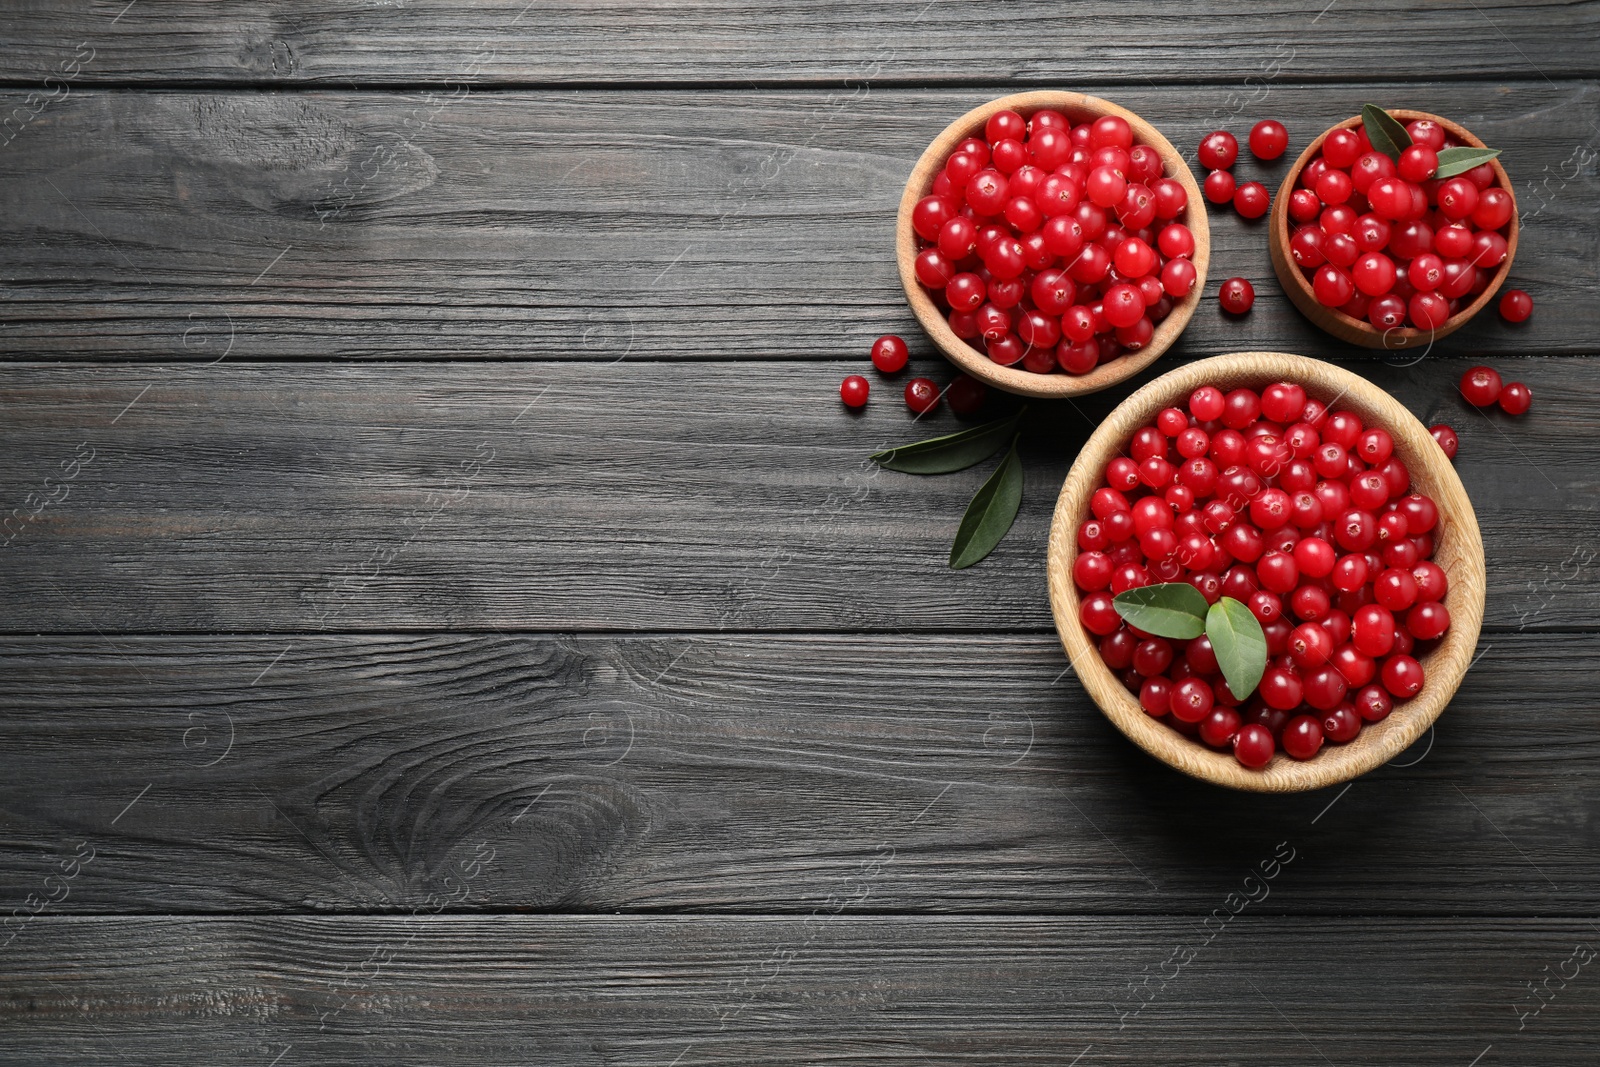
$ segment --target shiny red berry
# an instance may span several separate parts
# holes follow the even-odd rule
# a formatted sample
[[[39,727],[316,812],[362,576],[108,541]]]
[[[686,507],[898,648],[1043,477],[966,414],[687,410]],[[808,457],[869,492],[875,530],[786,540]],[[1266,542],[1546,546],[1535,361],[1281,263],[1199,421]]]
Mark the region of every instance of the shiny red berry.
[[[1463,376],[1460,383],[1460,391],[1467,401],[1477,407],[1486,407],[1495,403],[1502,390],[1502,380],[1499,374],[1492,369],[1484,366],[1470,368]]]
[[[1232,199],[1235,208],[1242,217],[1249,219],[1256,219],[1266,214],[1270,206],[1270,195],[1263,183],[1251,181],[1238,186],[1235,191]]]
[[[1201,165],[1210,170],[1226,170],[1232,167],[1237,158],[1238,150],[1237,139],[1231,134],[1224,131],[1216,131],[1206,136],[1201,142],[1198,151],[1198,158]]]
[[[871,358],[874,365],[881,373],[894,374],[906,367],[909,357],[908,345],[901,337],[894,335],[887,335],[877,338],[871,348]]]
[[[1511,415],[1521,415],[1527,412],[1531,406],[1532,394],[1528,386],[1519,382],[1513,382],[1505,385],[1498,396],[1498,402],[1503,411]]]
[[[1242,315],[1249,312],[1253,306],[1255,295],[1253,287],[1249,281],[1241,277],[1234,277],[1223,282],[1219,292],[1219,300],[1224,311],[1238,315]]]
[[[1288,145],[1288,132],[1283,124],[1274,120],[1264,120],[1255,124],[1250,133],[1248,142],[1252,154],[1262,160],[1273,160],[1282,156]]]
[[[1459,444],[1458,434],[1447,424],[1440,423],[1430,428],[1430,433],[1449,459],[1453,460],[1457,455]]]
[[[1293,758],[1299,760],[1307,760],[1315,756],[1322,746],[1324,739],[1324,731],[1318,719],[1308,715],[1300,715],[1290,720],[1284,729],[1282,740],[1284,751]]]
[[[1226,170],[1213,170],[1203,182],[1203,192],[1206,199],[1215,204],[1224,204],[1232,201],[1236,191],[1236,181],[1231,172]]]
[[[849,375],[843,379],[840,388],[841,399],[846,406],[852,408],[860,408],[866,404],[869,392],[869,383],[865,377],[858,375]]]
[[[1272,733],[1264,726],[1257,723],[1249,723],[1239,729],[1233,740],[1234,754],[1237,760],[1243,765],[1254,769],[1265,766],[1271,759],[1276,749]]]
[[[1499,312],[1506,321],[1513,323],[1520,323],[1526,321],[1531,315],[1533,311],[1533,302],[1528,293],[1519,289],[1512,289],[1503,294],[1499,303]]]
[[[937,407],[940,397],[939,389],[931,379],[919,377],[909,380],[905,387],[904,395],[907,406],[911,411],[919,415],[925,414]]]

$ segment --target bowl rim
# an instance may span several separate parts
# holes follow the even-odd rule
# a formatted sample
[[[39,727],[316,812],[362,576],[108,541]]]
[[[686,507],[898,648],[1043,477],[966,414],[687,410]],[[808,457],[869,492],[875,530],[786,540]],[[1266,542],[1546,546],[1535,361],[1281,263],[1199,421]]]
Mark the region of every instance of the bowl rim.
[[[1457,331],[1487,306],[1507,279],[1517,250],[1520,224],[1515,191],[1498,157],[1490,161],[1498,186],[1512,197],[1512,215],[1508,224],[1506,257],[1482,293],[1434,331],[1407,326],[1381,331],[1369,322],[1359,321],[1334,308],[1326,308],[1316,300],[1310,282],[1288,254],[1289,229],[1288,202],[1302,171],[1317,154],[1328,136],[1337,130],[1355,128],[1364,122],[1359,114],[1329,127],[1306,147],[1287,172],[1274,200],[1269,220],[1269,249],[1273,265],[1285,292],[1306,317],[1336,338],[1366,347],[1392,350],[1411,349],[1422,341],[1432,342]],[[1389,114],[1404,123],[1424,119],[1436,122],[1465,145],[1481,148],[1487,147],[1477,136],[1456,122],[1442,116],[1412,109],[1386,108]]]
[[[1136,113],[1102,98],[1063,90],[1035,90],[1000,97],[971,109],[947,125],[923,151],[905,184],[896,218],[896,257],[902,285],[915,317],[945,357],[963,372],[1009,393],[1040,398],[1084,395],[1118,384],[1145,369],[1172,346],[1189,322],[1203,295],[1210,255],[1209,221],[1203,195],[1185,159],[1153,125]],[[912,208],[928,191],[938,171],[957,143],[981,128],[991,115],[1007,108],[1026,113],[1047,108],[1096,117],[1114,114],[1129,122],[1137,139],[1157,149],[1170,176],[1181,183],[1189,197],[1184,221],[1194,236],[1196,279],[1193,289],[1156,328],[1150,343],[1139,352],[1127,354],[1084,375],[1040,374],[998,364],[954,334],[945,318],[914,276],[916,237],[911,224]]]
[[[1185,774],[1236,790],[1277,793],[1312,790],[1344,782],[1381,766],[1417,741],[1438,719],[1470,667],[1482,625],[1486,576],[1481,534],[1470,501],[1455,470],[1421,422],[1387,392],[1350,371],[1322,361],[1288,353],[1247,351],[1196,360],[1153,380],[1128,397],[1100,424],[1080,451],[1062,487],[1052,519],[1047,560],[1047,578],[1054,621],[1074,673],[1105,716],[1138,747]],[[1077,554],[1076,531],[1111,454],[1119,452],[1137,427],[1153,421],[1155,413],[1204,384],[1257,387],[1281,379],[1300,383],[1315,396],[1349,400],[1343,406],[1388,429],[1413,481],[1438,504],[1440,519],[1434,559],[1448,574],[1451,627],[1439,646],[1424,656],[1425,688],[1378,723],[1364,723],[1359,738],[1345,745],[1328,745],[1312,760],[1299,762],[1278,751],[1263,769],[1247,770],[1229,755],[1182,736],[1165,723],[1148,716],[1105,663],[1079,619],[1079,599],[1071,568]]]

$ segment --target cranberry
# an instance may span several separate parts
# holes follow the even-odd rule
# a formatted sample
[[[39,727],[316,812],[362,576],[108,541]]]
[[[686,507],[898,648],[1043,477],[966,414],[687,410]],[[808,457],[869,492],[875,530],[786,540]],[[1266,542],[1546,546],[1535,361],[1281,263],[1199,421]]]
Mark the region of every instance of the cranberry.
[[[1383,664],[1381,680],[1384,688],[1395,697],[1407,699],[1415,695],[1424,686],[1425,678],[1423,669],[1417,660],[1408,655],[1395,655],[1388,658]]]
[[[1251,181],[1237,186],[1232,199],[1235,208],[1241,216],[1247,219],[1256,219],[1266,214],[1270,206],[1270,194],[1262,183]]]
[[[1272,733],[1264,726],[1255,723],[1251,723],[1240,727],[1233,741],[1235,758],[1243,765],[1252,768],[1264,767],[1274,755],[1275,746]]]
[[[1531,406],[1532,396],[1530,388],[1519,381],[1505,384],[1498,397],[1499,406],[1509,415],[1521,415],[1527,412]]]
[[[1284,729],[1282,740],[1284,751],[1293,758],[1300,760],[1307,760],[1315,756],[1322,746],[1324,739],[1324,732],[1319,720],[1309,715],[1302,715],[1291,719]]]
[[[987,397],[987,388],[983,383],[964,374],[959,374],[946,390],[946,398],[953,412],[963,418],[975,415],[984,407]]]
[[[1486,407],[1495,403],[1502,390],[1502,380],[1499,374],[1490,368],[1482,366],[1470,368],[1463,376],[1460,383],[1460,390],[1464,398],[1470,403],[1479,407]]]
[[[908,362],[909,352],[905,341],[896,335],[886,335],[877,339],[873,344],[871,350],[871,358],[874,365],[881,373],[893,374],[903,369]]]
[[[1139,701],[1143,709],[1153,717],[1161,717],[1169,711],[1172,683],[1164,677],[1157,676],[1144,679],[1140,688]],[[1106,659],[1108,666],[1112,666],[1111,661]],[[1102,658],[1106,658],[1103,647]]]
[[[1270,666],[1264,673],[1257,691],[1262,699],[1269,707],[1286,711],[1297,707],[1301,702],[1303,693],[1301,679],[1290,670]]]
[[[1241,718],[1232,707],[1214,707],[1209,714],[1200,724],[1199,735],[1202,741],[1213,747],[1222,748],[1230,744],[1241,727]]]
[[[1449,629],[1450,619],[1448,611],[1441,603],[1431,601],[1417,604],[1411,608],[1406,617],[1406,630],[1417,640],[1433,640],[1443,635]]]
[[[841,399],[846,406],[855,409],[860,408],[866,404],[868,398],[869,386],[868,380],[860,375],[849,375],[843,379],[840,388]]]
[[[1459,442],[1457,433],[1448,425],[1441,423],[1430,428],[1430,433],[1449,459],[1453,460],[1457,454]]]
[[[911,411],[919,415],[925,414],[933,410],[939,402],[940,394],[938,388],[932,380],[920,377],[909,380],[905,387],[904,395],[907,406]]]
[[[1231,172],[1226,170],[1213,170],[1205,179],[1202,187],[1205,198],[1213,204],[1224,204],[1232,201],[1236,192],[1236,181]]]
[[[1274,160],[1283,155],[1288,143],[1288,133],[1283,124],[1273,120],[1264,120],[1255,124],[1249,136],[1249,145],[1252,153],[1260,160]]]
[[[1249,281],[1241,277],[1234,277],[1223,282],[1219,292],[1219,299],[1223,310],[1232,314],[1243,315],[1251,310],[1255,296],[1253,287]]]
[[[1234,136],[1224,131],[1215,131],[1202,139],[1197,153],[1200,164],[1209,170],[1216,171],[1225,171],[1233,166],[1238,154],[1238,143]]]
[[[1326,740],[1335,743],[1346,743],[1354,739],[1361,730],[1362,720],[1351,703],[1345,701],[1323,715],[1321,723]]]

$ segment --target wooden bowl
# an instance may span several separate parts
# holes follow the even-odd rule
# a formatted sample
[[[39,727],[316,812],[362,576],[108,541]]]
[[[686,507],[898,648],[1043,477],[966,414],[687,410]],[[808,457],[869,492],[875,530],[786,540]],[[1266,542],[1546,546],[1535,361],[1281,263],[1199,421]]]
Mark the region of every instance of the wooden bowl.
[[[1323,362],[1285,353],[1243,352],[1196,361],[1152,381],[1119,405],[1084,445],[1065,482],[1053,518],[1048,553],[1048,581],[1055,622],[1076,675],[1107,717],[1131,740],[1152,755],[1186,774],[1229,788],[1265,792],[1293,792],[1327,787],[1372,770],[1406,749],[1431,726],[1456,691],[1472,659],[1480,631],[1486,586],[1484,552],[1474,512],[1455,470],[1420,421],[1390,395],[1355,374]],[[1425,671],[1425,687],[1412,699],[1397,703],[1388,718],[1365,725],[1356,739],[1344,745],[1327,743],[1315,758],[1301,762],[1278,752],[1265,767],[1254,771],[1239,764],[1230,753],[1215,751],[1147,715],[1100,656],[1093,638],[1079,622],[1079,595],[1072,577],[1077,528],[1089,513],[1089,497],[1102,483],[1106,463],[1124,450],[1136,428],[1153,423],[1160,409],[1181,404],[1200,385],[1261,388],[1278,380],[1299,383],[1310,396],[1359,415],[1365,424],[1384,427],[1394,437],[1395,453],[1410,470],[1413,488],[1434,500],[1439,511],[1433,560],[1448,574],[1446,601],[1452,625],[1436,648],[1420,659]]]
[[[1072,396],[1099,391],[1125,380],[1151,364],[1170,347],[1187,324],[1203,293],[1211,244],[1205,200],[1182,155],[1152,126],[1134,113],[1100,98],[1063,91],[1035,91],[1006,96],[975,108],[951,123],[925,150],[908,179],[897,216],[896,251],[901,279],[910,305],[920,323],[947,358],[971,376],[1009,393],[1045,398]],[[1083,375],[1037,374],[1015,367],[1001,366],[954,334],[944,315],[914,276],[914,261],[919,248],[911,219],[915,203],[930,192],[932,182],[957,144],[968,136],[981,135],[988,118],[1001,110],[1012,109],[1026,115],[1045,108],[1061,111],[1076,123],[1107,115],[1118,115],[1131,125],[1136,141],[1158,150],[1168,174],[1183,185],[1190,199],[1183,220],[1196,240],[1192,261],[1198,274],[1193,289],[1156,328],[1149,344],[1140,351],[1124,355]]]
[[[1358,115],[1333,126],[1311,143],[1301,154],[1284,179],[1272,206],[1269,227],[1269,247],[1274,268],[1286,293],[1306,317],[1327,332],[1344,341],[1369,348],[1395,350],[1423,347],[1459,329],[1493,299],[1508,275],[1517,249],[1519,226],[1514,190],[1498,158],[1490,162],[1498,185],[1512,196],[1513,212],[1506,232],[1507,251],[1505,260],[1483,292],[1439,328],[1429,331],[1407,326],[1383,330],[1317,302],[1310,281],[1293,261],[1289,248],[1290,233],[1288,213],[1288,201],[1305,166],[1318,154],[1327,136],[1336,130],[1359,126],[1363,120]],[[1455,140],[1469,147],[1485,147],[1479,139],[1456,123],[1436,115],[1413,110],[1389,109],[1389,114],[1404,123],[1426,118],[1442,125]]]

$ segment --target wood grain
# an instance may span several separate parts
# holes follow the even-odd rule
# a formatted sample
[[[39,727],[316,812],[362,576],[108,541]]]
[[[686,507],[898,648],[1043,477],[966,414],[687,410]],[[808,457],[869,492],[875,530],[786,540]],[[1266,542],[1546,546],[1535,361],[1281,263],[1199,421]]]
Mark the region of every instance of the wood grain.
[[[1356,76],[1397,81],[1499,78],[1532,62],[1551,77],[1600,73],[1591,43],[1600,32],[1600,13],[1592,2],[1485,3],[1445,7],[1416,0],[1378,7],[1361,3],[1264,6],[1242,0],[1214,0],[1186,5],[1180,18],[1157,0],[1120,0],[1115,4],[1026,0],[974,14],[963,5],[912,0],[866,3],[825,0],[800,9],[779,3],[694,0],[669,7],[574,0],[527,5],[526,0],[427,0],[357,7],[331,2],[143,0],[124,12],[124,3],[85,4],[50,0],[7,11],[0,29],[8,43],[5,70],[11,78],[43,78],[82,39],[97,51],[80,78],[140,84],[209,81],[265,86],[423,83],[470,77],[498,84],[803,83],[852,81],[937,83],[981,81],[1059,87],[1084,78],[1235,83],[1242,100],[1283,69],[1302,79],[1339,81]]]
[[[1268,919],[1244,911],[1210,936],[1196,916],[1120,920],[814,916],[803,919],[583,919],[516,916],[411,919],[219,918],[40,920],[8,950],[8,994],[0,1003],[0,1048],[12,1062],[35,1064],[297,1063],[557,1063],[638,1065],[839,1063],[881,1065],[1166,1063],[1181,1046],[1185,1062],[1285,1066],[1391,1062],[1461,1067],[1492,1045],[1493,1062],[1563,1067],[1592,1064],[1600,985],[1593,976],[1595,933],[1583,920]],[[1296,860],[1279,870],[1270,898],[1295,892],[1305,880]],[[1536,1001],[1524,984],[1548,979],[1548,1001]],[[1217,888],[1216,911],[1245,874]]]
[[[0,649],[0,743],[7,769],[0,805],[0,915],[21,904],[83,840],[98,853],[51,914],[151,912],[407,912],[445,900],[451,910],[807,912],[834,894],[860,895],[864,868],[894,857],[856,911],[1031,914],[1203,914],[1280,839],[1303,850],[1292,888],[1256,909],[1305,915],[1594,915],[1600,911],[1600,846],[1594,817],[1600,754],[1586,692],[1600,635],[1494,635],[1436,731],[1399,759],[1349,787],[1279,798],[1233,793],[1180,776],[1130,745],[1089,702],[1052,634],[1008,636],[785,635],[596,637],[500,635],[8,638]],[[462,865],[492,850],[494,858],[458,901]]]
[[[1121,391],[1034,407],[1023,453],[1027,479],[1021,515],[1007,539],[983,565],[953,575],[946,566],[950,539],[987,466],[932,479],[881,471],[865,459],[871,451],[957,428],[948,410],[914,424],[890,385],[856,418],[840,409],[836,383],[864,361],[841,364],[542,364],[98,366],[13,365],[0,370],[0,511],[15,532],[0,568],[1,632],[281,630],[1042,630],[1052,627],[1042,577],[1049,512],[1073,456]],[[1489,559],[1488,629],[1593,627],[1600,601],[1594,518],[1600,492],[1588,454],[1570,446],[1588,434],[1600,387],[1590,359],[1496,360],[1504,372],[1533,386],[1534,410],[1518,420],[1468,409],[1455,392],[1465,361],[1432,357],[1405,369],[1365,363],[1363,369],[1425,422],[1451,421],[1463,436],[1457,467],[1478,511]],[[72,481],[63,472],[87,448],[94,456]]]
[[[78,91],[44,110],[0,156],[0,353],[11,357],[168,360],[335,359],[765,360],[854,358],[882,333],[899,332],[930,352],[903,297],[893,255],[895,207],[917,156],[951,119],[1000,91],[514,92],[292,93]],[[1487,315],[1434,349],[1447,354],[1581,353],[1600,330],[1600,306],[1591,298],[1600,206],[1593,166],[1600,97],[1594,82],[1324,86],[1271,82],[1262,101],[1235,117],[1226,87],[1077,86],[1142,114],[1184,152],[1217,125],[1238,127],[1261,107],[1294,118],[1295,148],[1374,97],[1456,117],[1504,152],[1527,222],[1512,282],[1538,295],[1536,318],[1518,327]],[[1266,225],[1214,213],[1212,281],[1173,355],[1188,357],[1251,349],[1351,359],[1351,350],[1312,325],[1283,297],[1269,262]],[[1249,317],[1225,318],[1214,301],[1218,283],[1233,274],[1251,278],[1259,296]],[[1240,161],[1237,172],[1276,187],[1288,165]]]

